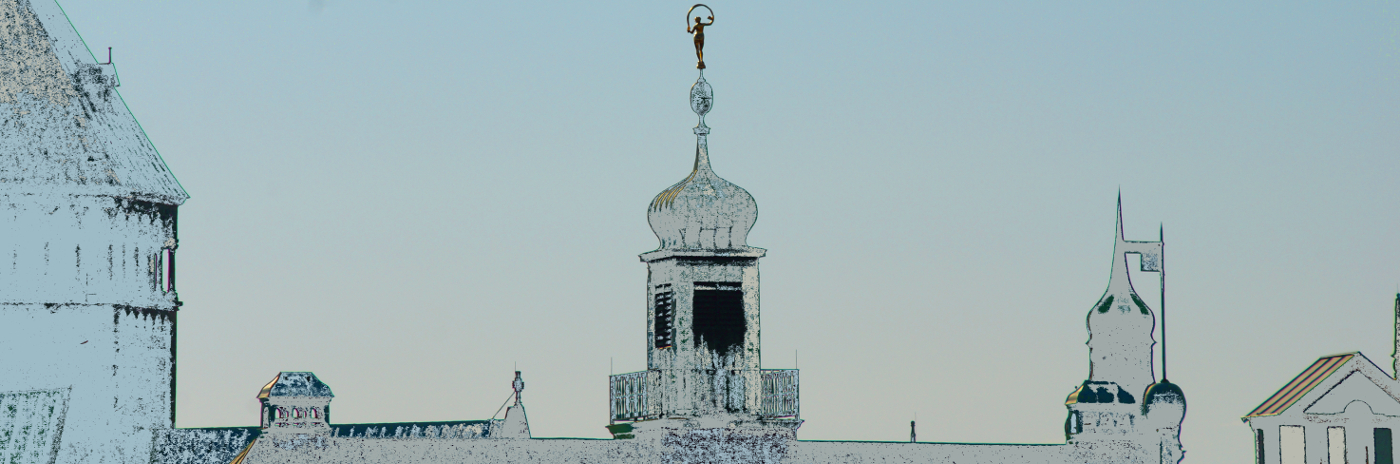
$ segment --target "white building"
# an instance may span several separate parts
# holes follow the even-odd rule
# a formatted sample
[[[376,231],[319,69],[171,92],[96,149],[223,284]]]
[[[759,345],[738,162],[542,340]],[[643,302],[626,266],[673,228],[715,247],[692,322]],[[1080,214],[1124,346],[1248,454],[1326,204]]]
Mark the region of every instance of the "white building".
[[[646,291],[648,370],[611,376],[611,440],[531,438],[518,372],[514,382],[515,402],[501,419],[408,423],[334,424],[331,387],[310,372],[279,372],[258,394],[262,406],[256,427],[174,429],[175,316],[180,304],[175,292],[176,209],[187,197],[116,94],[115,74],[92,56],[52,0],[0,0],[0,116],[0,206],[9,266],[0,271],[0,437],[0,461],[24,463],[194,463],[617,462],[761,462],[1158,463],[1179,461],[1183,455],[1178,436],[1186,408],[1181,389],[1156,375],[1154,364],[1156,314],[1131,286],[1126,255],[1141,254],[1143,271],[1161,271],[1162,242],[1125,241],[1119,215],[1109,288],[1088,311],[1090,373],[1067,399],[1064,444],[984,444],[800,441],[799,372],[761,368],[759,261],[766,250],[747,245],[747,234],[758,218],[756,202],[745,190],[719,177],[711,168],[704,117],[714,101],[703,75],[691,89],[692,108],[699,116],[693,172],[654,198],[646,214],[660,246],[639,256],[649,270]]]
[[[1322,356],[1286,385],[1241,419],[1253,430],[1256,464],[1348,463],[1392,464],[1395,460],[1393,430],[1400,429],[1400,383],[1359,352]],[[1400,369],[1400,311],[1400,294],[1397,294],[1395,311],[1397,353],[1393,355],[1393,369]]]

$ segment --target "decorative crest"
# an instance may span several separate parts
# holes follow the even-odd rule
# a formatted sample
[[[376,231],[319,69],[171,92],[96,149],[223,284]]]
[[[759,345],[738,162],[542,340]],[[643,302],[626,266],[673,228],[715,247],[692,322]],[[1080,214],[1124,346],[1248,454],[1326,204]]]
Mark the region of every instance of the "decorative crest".
[[[687,32],[692,34],[698,62],[696,67],[702,70],[706,68],[703,59],[704,33],[704,28],[714,24],[714,18],[712,9],[706,5],[702,4],[696,4],[689,9],[686,16],[687,26]],[[693,20],[694,24],[691,24],[692,14],[696,9],[701,7],[705,8],[710,13],[703,19],[709,19],[708,23],[702,21],[702,17],[698,15],[694,16]]]

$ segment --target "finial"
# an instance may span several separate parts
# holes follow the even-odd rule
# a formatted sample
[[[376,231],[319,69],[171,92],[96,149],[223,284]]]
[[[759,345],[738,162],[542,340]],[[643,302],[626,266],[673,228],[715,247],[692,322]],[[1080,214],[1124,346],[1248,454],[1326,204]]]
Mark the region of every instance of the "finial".
[[[706,68],[703,59],[704,33],[704,28],[714,24],[714,18],[712,9],[706,5],[702,4],[695,4],[688,11],[686,16],[687,24],[687,32],[692,34],[698,62],[696,68],[702,70]],[[698,15],[693,18],[695,24],[691,25],[691,15],[695,9],[702,7],[709,11],[709,15],[705,19],[709,19],[708,23],[702,22],[702,18]]]
[[[515,399],[515,406],[521,406],[521,394],[524,388],[524,383],[521,377],[521,371],[515,371],[515,378],[512,383]]]
[[[698,124],[695,129],[696,135],[705,135],[709,133],[709,129],[704,122],[704,116],[709,112],[712,107],[713,99],[713,94],[710,86],[703,77],[703,70],[700,77],[692,87],[690,93],[690,101],[692,110],[698,115],[699,119]]]

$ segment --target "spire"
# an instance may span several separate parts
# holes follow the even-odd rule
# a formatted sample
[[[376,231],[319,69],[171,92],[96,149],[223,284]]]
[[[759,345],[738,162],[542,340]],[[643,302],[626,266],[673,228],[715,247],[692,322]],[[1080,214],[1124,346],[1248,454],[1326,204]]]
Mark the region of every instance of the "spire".
[[[1131,391],[1139,392],[1154,380],[1155,374],[1152,336],[1155,321],[1151,310],[1133,288],[1128,269],[1128,254],[1140,255],[1140,270],[1148,272],[1161,272],[1162,241],[1130,241],[1125,239],[1121,197],[1120,192],[1115,211],[1115,240],[1110,281],[1104,294],[1089,312],[1088,321],[1090,335],[1089,346],[1091,354],[1090,381],[1115,382]]]
[[[690,90],[691,109],[698,115],[698,124],[693,130],[697,137],[696,157],[694,171],[711,171],[707,147],[707,138],[710,128],[705,124],[704,117],[712,108],[713,98],[712,89],[703,76],[704,69],[700,69],[700,76]]]

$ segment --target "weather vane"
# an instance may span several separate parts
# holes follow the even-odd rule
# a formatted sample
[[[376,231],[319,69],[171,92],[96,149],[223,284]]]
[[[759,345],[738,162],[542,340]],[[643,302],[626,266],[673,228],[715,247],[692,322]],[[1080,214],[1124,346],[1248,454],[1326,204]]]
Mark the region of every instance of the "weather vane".
[[[694,4],[687,13],[687,32],[693,34],[694,38],[694,44],[698,61],[697,68],[702,70],[706,67],[703,60],[704,32],[704,27],[713,25],[714,21],[713,10],[705,4]],[[690,25],[691,15],[696,9],[701,7],[705,8],[710,13],[706,18],[709,22],[702,22],[701,16],[697,15],[693,18],[694,24]]]

